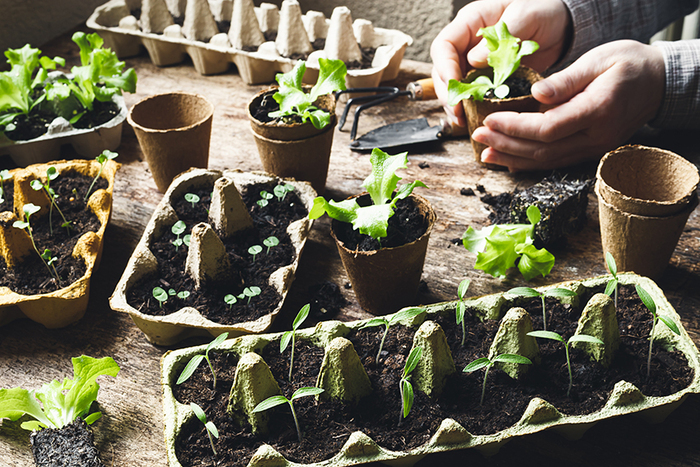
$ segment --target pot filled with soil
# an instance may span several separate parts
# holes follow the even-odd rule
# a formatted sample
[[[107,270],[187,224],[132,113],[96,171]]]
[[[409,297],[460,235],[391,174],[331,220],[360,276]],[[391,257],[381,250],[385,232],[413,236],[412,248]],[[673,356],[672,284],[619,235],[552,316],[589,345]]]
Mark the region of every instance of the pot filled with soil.
[[[510,439],[552,429],[573,440],[598,422],[636,413],[649,421],[660,421],[689,395],[700,392],[700,354],[661,291],[651,280],[630,274],[620,274],[618,306],[603,293],[612,276],[558,284],[539,291],[565,287],[577,296],[547,299],[547,330],[572,343],[565,354],[564,343],[527,335],[543,329],[542,301],[503,293],[463,300],[468,335],[462,344],[463,330],[454,321],[459,301],[401,310],[377,327],[377,318],[347,323],[328,321],[296,332],[294,359],[288,349],[281,353],[279,344],[287,333],[244,336],[213,346],[201,346],[167,352],[161,360],[166,447],[171,467],[195,465],[305,465],[343,467],[359,463],[400,461],[408,464],[434,452],[473,448],[490,455]],[[189,362],[209,351],[213,366],[202,365],[183,383],[181,375]],[[665,321],[676,324],[673,330],[654,317],[645,304],[652,300]],[[218,439],[208,439],[205,420],[218,428]],[[490,371],[459,371],[487,361]],[[505,362],[504,354],[525,357],[528,363]],[[638,338],[652,334],[654,347],[650,357],[648,340]],[[281,400],[282,404],[271,408],[270,399]],[[195,415],[194,404],[201,409],[202,416]],[[567,373],[567,362],[575,371]]]
[[[111,214],[114,178],[119,165],[112,160],[117,154],[106,151],[94,161],[58,161],[48,164],[40,164],[4,172],[2,176],[3,201],[0,216],[0,267],[2,271],[0,283],[0,326],[20,317],[27,317],[49,328],[64,327],[80,319],[84,314],[88,304],[90,281],[93,272],[98,266],[102,251],[105,230]]]
[[[305,62],[299,62],[291,72],[277,75],[277,80],[281,87],[262,91],[255,96],[248,107],[248,115],[262,164],[266,172],[282,177],[286,177],[309,182],[317,192],[324,192],[334,131],[337,122],[335,111],[336,100],[332,92],[345,89],[346,66],[342,61],[321,59],[321,73],[316,85],[312,87],[301,85],[306,68]]]
[[[292,283],[312,222],[306,217],[315,193],[308,183],[281,179],[260,173],[193,169],[176,177],[157,207],[129,261],[127,267],[109,302],[114,310],[128,313],[152,344],[171,345],[192,335],[217,336],[225,332],[232,335],[263,332],[269,327],[280,310]]]
[[[608,153],[602,158],[597,170],[596,193],[598,197],[603,250],[612,254],[621,270],[632,271],[656,278],[662,274],[675,248],[689,216],[698,204],[697,191],[700,176],[695,165],[677,154],[661,149],[629,144]]]

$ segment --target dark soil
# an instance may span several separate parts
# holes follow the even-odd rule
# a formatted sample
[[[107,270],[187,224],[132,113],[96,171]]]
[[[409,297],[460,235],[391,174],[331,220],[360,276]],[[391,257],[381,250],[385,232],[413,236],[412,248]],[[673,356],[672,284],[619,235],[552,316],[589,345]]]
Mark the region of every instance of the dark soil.
[[[203,316],[215,322],[225,324],[238,323],[254,320],[273,311],[282,297],[267,283],[272,272],[295,261],[295,252],[286,230],[289,224],[307,215],[307,210],[295,192],[288,193],[282,203],[273,197],[265,207],[260,207],[255,202],[261,199],[259,193],[264,190],[271,194],[276,183],[248,187],[241,196],[249,209],[255,227],[223,240],[232,267],[229,277],[216,282],[205,284],[201,290],[195,290],[194,281],[184,273],[187,251],[185,244],[177,248],[172,242],[177,236],[169,230],[160,238],[153,241],[149,248],[158,261],[158,275],[147,277],[135,284],[127,293],[128,303],[145,314],[160,316],[175,312],[185,306],[197,308]],[[208,211],[210,200],[211,187],[192,192],[200,196],[200,202],[193,206],[183,199],[176,201],[173,206],[180,220],[186,223],[187,229],[181,236],[189,234],[193,226],[201,222],[208,222]],[[173,288],[176,292],[189,291],[191,295],[184,300],[172,295],[161,307],[152,294],[153,287],[163,287],[166,291]],[[240,299],[231,307],[223,301],[224,296],[231,294],[237,295],[250,285],[261,288],[261,294],[250,299]],[[248,251],[249,247],[263,244],[263,240],[271,236],[277,237],[280,244],[268,250],[264,245],[262,252],[253,257]]]
[[[337,315],[341,309],[347,305],[348,303],[337,284],[330,281],[325,281],[308,287],[308,294],[311,298],[310,305],[310,316],[316,320],[326,320],[331,319]]]
[[[515,98],[520,97],[527,96],[531,94],[531,83],[527,79],[520,77],[515,76],[511,76],[507,78],[504,84],[508,85],[509,91],[507,98]],[[484,97],[490,99],[498,99],[493,92],[493,88],[492,90],[487,91]]]
[[[94,445],[93,433],[83,419],[78,418],[73,422],[65,426],[60,430],[48,428],[32,432],[30,440],[36,467],[105,467],[99,457],[99,452]]]
[[[13,206],[14,194],[14,185],[11,179],[3,182],[3,186],[2,187],[3,191],[2,198],[2,202],[0,202],[0,212],[12,210]]]
[[[215,442],[219,455],[214,459],[203,426],[197,421],[184,427],[176,451],[182,466],[207,465],[244,466],[261,443],[268,443],[291,461],[304,463],[319,462],[336,454],[353,431],[361,430],[385,448],[401,451],[417,447],[428,441],[444,418],[453,418],[473,434],[491,434],[511,426],[520,419],[530,400],[536,396],[543,397],[565,414],[582,414],[594,412],[604,405],[615,382],[623,379],[637,385],[644,394],[656,396],[675,393],[688,385],[694,376],[681,352],[665,350],[658,344],[654,347],[651,378],[646,380],[647,336],[651,327],[651,315],[630,287],[621,287],[618,317],[622,342],[610,369],[603,369],[577,350],[571,350],[575,381],[570,398],[566,396],[568,380],[563,347],[551,341],[539,340],[543,364],[534,368],[518,383],[496,368],[489,373],[484,406],[479,406],[483,370],[468,375],[460,370],[476,358],[486,356],[498,326],[496,321],[480,322],[469,309],[466,318],[466,344],[461,347],[462,327],[455,325],[454,315],[440,316],[437,320],[445,331],[457,369],[450,378],[442,395],[433,400],[418,392],[411,412],[398,428],[400,404],[398,382],[416,330],[398,326],[391,327],[378,366],[374,361],[383,330],[382,326],[353,331],[347,337],[352,341],[372,383],[373,393],[356,407],[334,402],[316,402],[310,396],[294,402],[305,435],[302,443],[297,443],[293,420],[287,406],[281,406],[272,410],[269,435],[256,439],[249,430],[236,427],[225,410],[234,374],[235,357],[216,355],[214,362],[217,373],[217,392],[211,390],[211,373],[204,363],[189,381],[173,390],[181,403],[198,402],[218,428],[221,438]],[[296,343],[293,382],[287,382],[289,350],[280,356],[278,341],[264,347],[262,354],[285,395],[289,397],[296,388],[315,385],[323,356],[322,350],[302,342]],[[547,298],[548,327],[567,338],[573,334],[580,311]],[[541,301],[534,299],[524,305],[530,311],[535,329],[541,329]],[[581,298],[584,304],[590,296]]]
[[[66,218],[71,222],[71,230],[61,227],[62,219],[55,207],[51,216],[52,222],[53,234],[50,233],[47,210],[42,210],[30,217],[30,221],[35,242],[40,252],[48,248],[57,260],[54,265],[61,280],[59,285],[49,271],[47,267],[36,253],[32,251],[15,269],[8,269],[4,259],[0,257],[0,286],[5,286],[18,293],[25,295],[51,292],[75,282],[85,274],[86,267],[82,259],[72,257],[73,249],[81,236],[88,231],[96,232],[100,227],[99,221],[93,212],[87,208],[83,198],[93,179],[73,172],[65,172],[52,182],[51,186],[58,196],[56,202]],[[106,179],[100,178],[91,193],[98,189],[106,188],[108,184]],[[77,195],[72,192],[75,188]],[[12,207],[5,205],[8,210]]]
[[[93,110],[83,115],[73,126],[79,129],[87,129],[96,127],[105,123],[111,120],[119,114],[119,108],[117,104],[111,101],[105,102],[101,102],[96,100],[93,104]]]
[[[417,208],[413,198],[409,197],[397,202],[394,215],[388,220],[387,236],[381,239],[381,244],[370,236],[359,233],[359,230],[354,230],[352,224],[332,220],[332,228],[336,236],[348,250],[372,251],[381,248],[395,247],[410,243],[421,237],[425,232],[428,226],[428,221]],[[358,198],[358,204],[363,207],[371,204],[371,199],[369,195],[363,195]]]

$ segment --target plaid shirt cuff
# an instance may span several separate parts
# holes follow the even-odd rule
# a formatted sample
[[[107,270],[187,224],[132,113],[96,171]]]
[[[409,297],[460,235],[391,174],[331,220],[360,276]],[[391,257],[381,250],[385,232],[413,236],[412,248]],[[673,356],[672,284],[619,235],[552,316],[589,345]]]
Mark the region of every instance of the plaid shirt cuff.
[[[664,95],[661,107],[655,118],[649,124],[655,127],[674,129],[700,128],[700,39],[683,41],[667,42],[654,42],[654,46],[661,48],[664,56],[665,70],[665,86]]]

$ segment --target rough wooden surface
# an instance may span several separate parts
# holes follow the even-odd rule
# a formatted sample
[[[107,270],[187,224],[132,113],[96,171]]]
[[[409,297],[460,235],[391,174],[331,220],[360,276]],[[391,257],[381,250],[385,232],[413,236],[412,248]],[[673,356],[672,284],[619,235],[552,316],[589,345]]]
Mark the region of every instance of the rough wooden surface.
[[[0,387],[37,388],[43,382],[71,375],[70,357],[86,354],[96,357],[112,356],[123,368],[116,380],[104,376],[98,402],[104,416],[96,425],[96,441],[107,466],[165,466],[158,361],[167,349],[151,345],[126,315],[111,311],[107,302],[151,213],[162,195],[157,191],[132,130],[125,124],[119,159],[124,165],[117,175],[112,221],[107,230],[102,265],[92,280],[93,291],[85,318],[69,328],[50,331],[28,320],[19,320],[0,328]],[[487,223],[488,210],[477,196],[460,196],[460,188],[483,185],[492,195],[528,186],[548,174],[513,174],[485,169],[474,163],[467,138],[412,150],[408,169],[401,171],[405,180],[421,179],[431,188],[421,192],[435,207],[439,218],[431,238],[418,302],[425,303],[454,299],[458,283],[466,276],[472,280],[470,296],[491,293],[526,284],[517,275],[500,281],[473,269],[475,256],[454,243],[469,225],[480,227]],[[418,463],[427,466],[441,461],[452,465],[602,465],[675,466],[700,464],[700,450],[696,445],[700,432],[700,397],[691,397],[662,424],[648,425],[631,416],[598,424],[580,440],[569,441],[550,431],[510,442],[489,459],[476,452],[462,451],[432,456]],[[145,54],[125,61],[139,73],[138,93],[124,96],[129,107],[147,95],[176,90],[199,92],[215,104],[209,167],[260,170],[261,166],[245,113],[246,102],[262,87],[245,85],[234,70],[218,76],[199,76],[190,63],[164,68],[154,67]],[[307,287],[327,279],[338,283],[350,303],[337,319],[352,320],[369,316],[359,308],[351,290],[341,287],[348,282],[329,234],[328,219],[316,221],[288,301],[273,329],[285,329],[308,296]],[[661,284],[694,341],[700,344],[700,237],[700,213],[693,213]],[[534,286],[604,274],[595,196],[590,195],[589,223],[564,246],[553,251],[558,260],[551,275],[528,284]],[[339,200],[356,193],[370,168],[368,156],[350,152],[348,128],[341,132],[336,129],[326,195]],[[414,103],[402,98],[372,110],[361,118],[359,134],[388,123],[425,116],[435,125],[443,114],[437,102]],[[28,434],[7,420],[0,425],[0,466],[31,466]],[[698,153],[689,134],[646,134],[636,135],[638,141],[672,149],[698,163]],[[395,84],[402,88],[410,81],[429,76],[430,64],[406,61]],[[47,55],[71,57],[71,65],[76,63],[77,50],[67,35],[43,47]],[[594,175],[595,163],[575,169]],[[193,339],[178,346],[202,343]],[[64,157],[71,157],[71,150],[65,149]]]

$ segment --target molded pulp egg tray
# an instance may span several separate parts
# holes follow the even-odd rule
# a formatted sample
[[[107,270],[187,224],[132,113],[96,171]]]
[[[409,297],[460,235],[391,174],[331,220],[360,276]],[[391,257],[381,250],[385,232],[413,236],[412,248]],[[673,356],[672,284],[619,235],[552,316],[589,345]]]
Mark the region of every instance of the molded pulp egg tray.
[[[112,0],[96,9],[87,21],[87,26],[97,31],[103,38],[107,47],[111,48],[120,58],[138,55],[142,44],[146,49],[153,63],[158,66],[167,66],[182,62],[186,54],[190,56],[197,72],[204,75],[226,72],[231,62],[235,64],[244,82],[249,84],[274,82],[276,72],[290,72],[297,60],[284,57],[274,41],[265,41],[252,52],[233,47],[226,30],[218,31],[217,24],[232,22],[232,12],[236,7],[232,0],[208,0],[209,11],[192,8],[187,11],[173,12],[178,1],[167,1],[168,8],[173,16],[183,15],[185,23],[182,27],[169,21],[171,26],[149,28],[163,33],[143,32],[143,23],[131,15],[132,10],[141,6],[139,0]],[[359,47],[376,49],[370,69],[349,69],[346,81],[348,87],[373,87],[384,81],[396,78],[407,46],[412,43],[412,37],[400,31],[376,28],[367,20],[356,20],[351,26]],[[331,21],[318,12],[308,12],[304,15],[299,14],[293,17],[300,23],[292,35],[306,34],[309,40],[326,39]],[[265,4],[254,9],[262,34],[272,33],[277,30],[280,14],[275,5]],[[314,84],[318,76],[318,57],[328,58],[324,50],[317,50],[309,55],[304,82]],[[198,25],[209,22],[209,32],[199,35],[207,40],[192,40],[193,29],[186,28],[188,21],[187,14],[203,16],[188,23]],[[347,40],[347,35],[343,34],[341,41]]]
[[[269,284],[282,296],[275,307],[256,320],[232,324],[220,324],[207,319],[194,307],[186,306],[173,313],[162,316],[149,315],[134,308],[127,300],[128,291],[142,278],[155,274],[158,269],[158,261],[150,249],[153,242],[171,231],[171,227],[179,220],[174,208],[175,200],[182,199],[185,194],[201,189],[211,191],[214,198],[222,201],[216,210],[213,201],[209,213],[218,212],[219,226],[210,220],[211,227],[206,230],[212,234],[202,235],[201,252],[194,260],[193,270],[205,273],[208,266],[216,268],[217,258],[212,258],[210,252],[225,247],[217,237],[222,229],[232,231],[250,221],[247,211],[243,212],[237,208],[245,209],[239,193],[244,193],[247,186],[280,182],[278,178],[262,173],[246,173],[238,171],[222,171],[199,169],[192,169],[175,178],[154,212],[144,231],[110,300],[111,309],[128,313],[136,324],[146,335],[150,342],[159,345],[171,345],[192,335],[216,336],[228,331],[232,336],[244,333],[262,333],[269,327],[280,310],[295,276],[296,269],[312,224],[311,220],[306,217],[292,222],[287,229],[295,254],[292,263],[276,270],[270,275]],[[294,180],[283,180],[294,187],[295,192],[308,211],[311,207],[316,194],[308,183]],[[198,272],[185,271],[192,276]]]
[[[473,435],[452,419],[444,419],[429,441],[423,445],[404,452],[391,451],[383,448],[361,431],[353,432],[340,451],[332,458],[311,465],[319,466],[338,467],[378,461],[396,465],[411,465],[427,454],[474,447],[486,454],[493,454],[506,442],[513,438],[552,429],[571,439],[576,439],[597,422],[622,415],[637,414],[652,422],[661,421],[690,394],[700,392],[700,354],[685,330],[681,328],[679,337],[660,324],[654,332],[656,345],[669,345],[683,353],[694,373],[689,386],[669,396],[657,397],[645,396],[637,387],[626,381],[617,382],[603,408],[592,413],[583,415],[564,415],[548,402],[538,397],[533,397],[519,421],[510,427],[491,435]],[[205,352],[205,345],[167,352],[161,362],[166,446],[170,467],[182,466],[176,457],[175,444],[182,427],[195,417],[189,405],[180,404],[173,396],[175,381],[188,361],[194,356]],[[338,337],[346,335],[352,329],[358,329],[365,321],[349,322],[328,321],[319,323],[315,328],[298,331],[299,338],[327,350],[319,377],[319,385],[329,392],[341,393],[336,387],[350,388],[337,380],[346,380],[347,370],[354,367],[351,362],[340,366],[345,369],[330,370],[323,376],[327,363],[342,361],[347,352],[336,359],[330,356]],[[431,319],[438,314],[446,314],[453,319],[458,302],[445,302],[424,307],[426,311],[403,325],[421,325],[414,337],[414,346],[421,339],[420,344],[423,348],[423,358],[416,369],[426,372],[413,375],[412,381],[416,384],[420,381],[436,381],[434,370],[445,366],[437,363],[436,355],[452,357],[447,354],[429,350],[431,339],[425,328],[438,328],[444,342],[443,330]],[[281,334],[243,336],[223,342],[217,351],[234,354],[240,359],[232,389],[263,386],[259,379],[251,380],[250,384],[238,382],[240,366],[252,368],[252,362],[260,359],[249,352],[261,353],[264,346],[280,342]],[[474,310],[480,319],[499,319],[512,307],[523,303],[523,299],[500,293],[466,300],[467,309]],[[680,319],[656,284],[649,279],[632,274],[620,274],[620,284],[642,285],[655,300],[658,313],[669,317],[680,324]],[[251,452],[249,466],[295,466],[302,465],[289,461],[267,444],[262,444],[255,452]],[[568,282],[543,288],[566,287],[583,296],[604,290],[610,275],[579,281]],[[235,406],[239,408],[244,396],[237,392]]]

